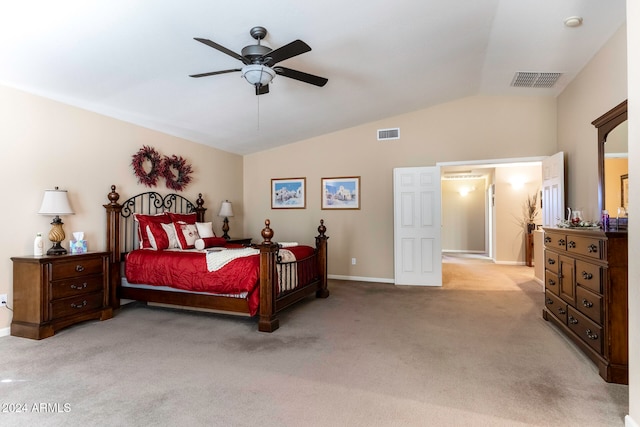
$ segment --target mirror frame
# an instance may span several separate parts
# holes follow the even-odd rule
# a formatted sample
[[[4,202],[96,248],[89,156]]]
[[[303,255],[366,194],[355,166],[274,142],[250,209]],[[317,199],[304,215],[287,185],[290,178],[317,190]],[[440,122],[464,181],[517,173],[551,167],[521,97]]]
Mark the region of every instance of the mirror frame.
[[[598,134],[598,213],[600,214],[604,208],[605,193],[604,170],[605,148],[605,144],[609,133],[616,127],[627,120],[627,100],[624,101],[609,111],[593,121],[592,124],[597,128]]]

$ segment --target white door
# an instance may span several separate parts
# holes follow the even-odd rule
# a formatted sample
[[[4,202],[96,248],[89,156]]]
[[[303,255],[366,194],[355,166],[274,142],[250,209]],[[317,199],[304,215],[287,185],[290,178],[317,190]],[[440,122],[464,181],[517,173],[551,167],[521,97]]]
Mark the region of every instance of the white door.
[[[442,286],[441,220],[441,193],[440,167],[394,168],[394,267],[395,285],[402,285]]]
[[[560,152],[546,158],[542,162],[542,206],[543,226],[548,227],[552,227],[557,225],[559,219],[566,218],[565,209],[565,203],[564,184],[565,180],[564,159],[564,153]]]

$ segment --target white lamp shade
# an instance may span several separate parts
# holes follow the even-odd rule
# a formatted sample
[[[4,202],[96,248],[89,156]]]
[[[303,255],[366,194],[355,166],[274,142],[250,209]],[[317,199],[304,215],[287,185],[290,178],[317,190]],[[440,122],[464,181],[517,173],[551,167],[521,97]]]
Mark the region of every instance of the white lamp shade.
[[[276,75],[275,71],[271,68],[263,65],[255,64],[250,64],[243,67],[241,71],[242,77],[244,77],[247,81],[253,85],[259,84],[264,86],[269,84]]]
[[[58,190],[57,188],[54,190],[45,190],[45,192],[41,207],[38,214],[55,216],[60,215],[72,215],[74,213],[70,206],[66,190]]]
[[[223,202],[222,202],[220,210],[218,216],[223,217],[231,217],[235,214],[233,214],[232,206],[231,202],[225,201]]]

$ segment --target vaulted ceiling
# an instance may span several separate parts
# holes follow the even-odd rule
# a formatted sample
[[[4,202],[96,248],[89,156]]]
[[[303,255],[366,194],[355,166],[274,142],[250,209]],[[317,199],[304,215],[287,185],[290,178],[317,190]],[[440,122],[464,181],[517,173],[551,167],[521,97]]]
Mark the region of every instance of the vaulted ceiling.
[[[23,0],[4,3],[0,15],[0,83],[241,155],[473,95],[503,95],[556,96],[625,21],[625,0],[368,0],[308,2],[288,0],[255,1],[190,0],[172,1],[130,0]],[[262,44],[275,49],[299,38],[313,49],[278,64],[330,79],[324,88],[276,75],[268,94],[256,96],[253,87],[236,72],[194,79],[191,74],[242,67],[241,62],[192,38],[207,38],[237,53],[245,46],[255,43],[248,30],[263,25],[269,32]],[[552,88],[511,87],[516,72],[562,73]],[[566,17],[582,16],[582,26],[571,28],[563,25]]]

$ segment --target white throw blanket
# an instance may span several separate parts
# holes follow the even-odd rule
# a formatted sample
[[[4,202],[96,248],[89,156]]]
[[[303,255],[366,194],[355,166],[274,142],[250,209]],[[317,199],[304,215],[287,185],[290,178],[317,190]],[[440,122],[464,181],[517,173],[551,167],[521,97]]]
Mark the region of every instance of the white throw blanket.
[[[260,253],[259,249],[249,248],[243,248],[241,249],[229,249],[218,251],[208,251],[206,255],[206,259],[208,271],[216,271],[223,267],[230,262],[238,258],[259,254]]]

